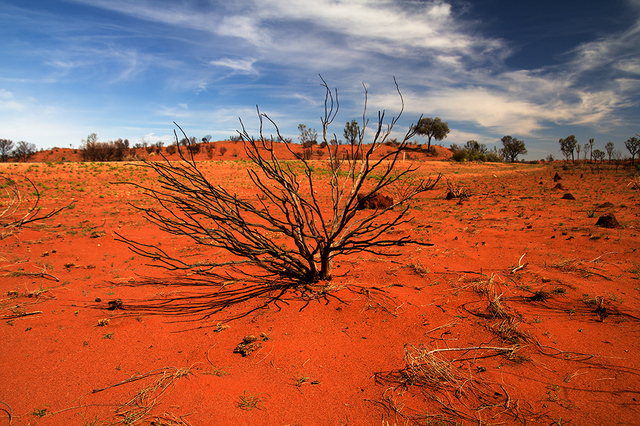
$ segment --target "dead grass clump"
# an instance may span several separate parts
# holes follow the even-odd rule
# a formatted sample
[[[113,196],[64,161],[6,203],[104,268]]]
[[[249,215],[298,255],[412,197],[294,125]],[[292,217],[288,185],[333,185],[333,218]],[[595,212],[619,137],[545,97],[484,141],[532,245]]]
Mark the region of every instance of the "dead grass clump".
[[[407,265],[410,270],[421,277],[422,278],[426,277],[430,272],[431,272],[429,268],[424,266],[420,263],[412,263],[408,265]]]
[[[419,346],[405,345],[404,368],[384,373],[376,373],[376,383],[390,386],[384,391],[381,405],[394,414],[419,424],[437,424],[448,425],[468,421],[484,424],[484,420],[490,418],[497,423],[507,417],[518,418],[517,409],[511,403],[510,398],[504,387],[474,375],[472,371],[482,372],[486,370],[473,365],[474,360],[491,356],[505,355],[511,358],[517,350],[519,346],[501,347],[475,347],[431,349],[423,345]],[[407,407],[401,398],[414,404],[420,404],[419,408]],[[415,399],[416,395],[422,395],[422,400]],[[455,358],[456,353],[462,353],[461,357]],[[406,392],[411,395],[405,397]]]
[[[490,299],[487,308],[487,310],[492,318],[509,318],[511,315],[506,307],[503,303],[501,299],[501,295],[494,294]]]
[[[460,200],[460,201],[468,199],[470,196],[468,189],[460,186],[451,182],[451,181],[447,180],[446,185],[447,183],[447,193],[445,197],[447,201],[456,198]]]
[[[504,292],[500,293],[499,291],[499,287],[496,282],[495,277],[497,276],[492,275],[487,288],[487,294],[489,301],[487,308],[488,313],[490,318],[494,319],[499,318],[511,318],[514,316],[509,309],[504,303],[502,299]]]
[[[136,381],[159,375],[161,375],[148,386],[138,390],[135,395],[128,401],[118,406],[115,411],[116,417],[121,418],[120,422],[127,425],[138,424],[170,425],[179,426],[191,426],[184,418],[175,416],[174,414],[165,412],[157,415],[152,415],[153,409],[160,404],[161,400],[178,379],[190,376],[192,367],[184,368],[172,368],[162,368],[124,380],[118,383],[99,389],[93,389],[93,394]],[[149,421],[151,417],[153,420]]]
[[[584,303],[590,306],[595,306],[595,310],[593,311],[598,317],[600,322],[604,322],[605,319],[610,315],[610,311],[604,306],[605,300],[603,296],[596,296],[592,299],[584,299]]]
[[[471,289],[475,293],[482,296],[488,295],[491,292],[495,292],[497,286],[501,280],[496,274],[492,274],[488,279],[480,279],[476,278],[466,279],[462,280],[463,284],[461,285],[455,285],[458,289],[462,290],[466,290]]]
[[[496,335],[504,342],[513,344],[517,344],[530,341],[531,337],[529,334],[520,330],[520,322],[510,317],[511,318],[506,318],[501,321],[488,325],[489,330]]]
[[[551,297],[551,294],[543,290],[537,290],[533,295],[528,297],[529,301],[543,302],[547,300]]]
[[[550,266],[556,269],[560,270],[565,273],[574,273],[579,275],[585,278],[589,278],[595,275],[599,276],[607,280],[611,281],[611,278],[603,274],[596,272],[593,267],[588,266],[587,264],[592,264],[596,260],[590,262],[586,262],[579,259],[566,259],[568,260],[563,260]]]

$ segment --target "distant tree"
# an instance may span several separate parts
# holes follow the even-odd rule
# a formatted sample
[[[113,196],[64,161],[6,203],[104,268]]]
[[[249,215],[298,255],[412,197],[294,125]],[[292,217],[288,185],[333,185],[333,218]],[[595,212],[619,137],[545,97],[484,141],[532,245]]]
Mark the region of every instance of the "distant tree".
[[[172,155],[176,153],[177,151],[177,146],[175,143],[168,146],[167,145],[166,151],[168,155]]]
[[[614,143],[612,142],[608,142],[605,147],[606,151],[607,151],[609,163],[611,163],[611,159],[614,149]]]
[[[494,162],[499,162],[500,158],[497,152],[488,153],[488,150],[484,144],[480,144],[474,140],[469,140],[462,148],[453,143],[451,146],[451,150],[453,151],[452,160],[461,162],[464,161],[479,161],[483,162],[487,161]]]
[[[632,137],[625,141],[625,146],[632,156],[632,164],[635,164],[635,156],[638,152],[640,149],[640,140],[636,137]]]
[[[307,129],[306,125],[302,124],[299,124],[298,128],[300,132],[299,139],[303,147],[307,147],[318,144],[317,143],[318,132],[314,129]]]
[[[513,163],[517,159],[518,155],[524,155],[528,152],[526,148],[523,140],[519,140],[508,135],[505,135],[501,140],[503,144],[501,151],[502,156],[508,161]]]
[[[477,141],[473,140],[468,140],[465,145],[465,149],[473,153],[486,154],[488,151],[486,145],[478,143]]]
[[[604,161],[605,155],[606,154],[602,151],[598,149],[596,149],[592,152],[594,160],[597,162],[598,160],[603,161]]]
[[[415,126],[415,133],[418,135],[423,135],[428,137],[428,143],[427,150],[431,150],[431,140],[440,141],[447,137],[450,130],[447,122],[442,122],[440,118],[422,117]]]
[[[343,134],[350,149],[349,158],[353,160],[362,159],[362,154],[361,149],[355,149],[362,147],[361,134],[359,126],[356,120],[354,118],[351,122],[347,122],[345,126]]]
[[[36,151],[36,147],[35,144],[30,143],[23,141],[18,141],[16,147],[14,151],[14,156],[20,161],[27,161],[29,157],[33,155]]]
[[[594,157],[594,147],[595,141],[592,137],[590,140],[589,138],[589,146],[591,154],[590,158],[591,160],[592,161]],[[585,159],[586,161],[586,157],[585,155]]]
[[[120,161],[125,157],[128,151],[128,140],[119,139],[115,141],[103,142],[99,142],[96,133],[91,133],[86,139],[82,140],[80,148],[81,154],[81,158],[86,161]]]
[[[212,137],[211,135],[206,135],[202,138],[202,142],[206,142],[207,143],[211,141]]]
[[[497,147],[494,146],[492,151],[488,151],[486,154],[486,161],[491,162],[502,162],[503,158],[502,154],[498,151]]]
[[[360,129],[357,122],[354,118],[351,122],[347,122],[344,129],[344,136],[347,143],[353,146],[359,141],[360,137]]]
[[[12,140],[6,139],[0,139],[0,157],[2,161],[2,162],[6,162],[13,148],[14,143]]]
[[[98,138],[96,133],[92,133],[88,135],[86,140],[83,139],[81,142],[81,147],[82,145],[91,144],[97,142]]]
[[[587,155],[590,151],[591,148],[590,144],[585,144],[583,148],[584,154],[584,159],[586,162],[587,158]],[[579,158],[578,159],[579,161]]]
[[[205,144],[205,150],[209,159],[212,159],[215,154],[217,147],[214,143],[209,143]]]
[[[554,155],[550,154],[545,158],[545,161],[550,162],[556,161],[555,160]]]
[[[560,150],[564,155],[567,162],[570,156],[575,163],[574,151],[577,145],[577,141],[575,135],[571,135],[563,139],[559,139]],[[588,147],[585,145],[585,149]],[[585,155],[586,157],[586,150]]]
[[[593,157],[598,163],[598,160],[603,161],[604,161],[605,154],[604,151],[598,150],[600,149],[596,149],[594,150],[593,151]]]
[[[580,158],[581,146],[579,143],[576,145],[575,152],[576,150],[576,155],[578,159],[579,162]]]
[[[198,142],[197,138],[193,137],[192,137],[188,139],[184,137],[185,143],[183,144],[187,146],[187,150],[191,152],[191,154],[197,154],[200,152],[201,146]]]

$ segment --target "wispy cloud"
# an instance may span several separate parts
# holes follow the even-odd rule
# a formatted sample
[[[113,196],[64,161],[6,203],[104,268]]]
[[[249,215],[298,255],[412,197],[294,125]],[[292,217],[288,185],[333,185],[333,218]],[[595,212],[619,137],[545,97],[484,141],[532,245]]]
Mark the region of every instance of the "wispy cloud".
[[[227,68],[231,69],[234,73],[245,74],[257,74],[256,70],[253,66],[256,60],[250,59],[241,59],[221,58],[223,59],[213,60],[209,62],[212,65],[219,67]]]
[[[361,115],[362,81],[370,88],[369,110],[386,109],[391,113],[401,106],[391,77],[395,75],[404,95],[407,116],[414,120],[422,113],[441,117],[457,128],[450,138],[471,138],[485,142],[505,134],[521,137],[556,139],[551,133],[559,126],[582,126],[589,131],[612,131],[636,120],[640,90],[640,20],[627,28],[615,29],[578,45],[553,61],[533,69],[519,68],[510,60],[519,47],[509,40],[486,35],[481,21],[448,1],[374,0],[179,0],[64,0],[83,12],[81,18],[57,15],[53,9],[33,11],[18,4],[6,10],[20,25],[42,28],[47,43],[27,47],[17,38],[12,42],[16,52],[26,52],[25,64],[37,71],[0,76],[0,109],[14,111],[25,107],[11,84],[37,82],[61,88],[43,103],[48,105],[56,94],[80,100],[85,92],[107,99],[99,104],[110,111],[135,107],[147,118],[140,126],[140,134],[165,134],[160,130],[142,130],[169,117],[205,130],[205,121],[221,123],[224,132],[237,127],[238,115],[253,119],[255,104],[279,118],[286,132],[294,132],[298,122],[316,120],[323,97],[317,81],[318,72],[341,91],[341,106],[346,117]],[[640,0],[628,0],[637,6],[635,13],[640,14]],[[25,83],[24,93],[34,96]]]
[[[14,94],[4,89],[0,89],[0,111],[5,111],[20,112],[24,110],[25,106],[21,103],[15,100]]]

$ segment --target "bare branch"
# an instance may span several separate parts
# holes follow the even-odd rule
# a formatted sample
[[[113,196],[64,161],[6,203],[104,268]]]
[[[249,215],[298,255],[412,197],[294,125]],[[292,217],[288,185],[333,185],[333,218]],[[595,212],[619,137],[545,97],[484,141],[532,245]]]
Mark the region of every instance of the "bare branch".
[[[255,188],[256,197],[243,198],[212,182],[201,172],[191,150],[186,155],[177,143],[181,162],[171,163],[165,157],[163,162],[144,161],[142,166],[152,169],[158,176],[160,189],[129,183],[143,190],[155,203],[155,207],[134,206],[152,223],[165,232],[189,238],[196,244],[219,249],[227,253],[223,260],[209,258],[189,263],[170,254],[154,245],[148,245],[119,234],[118,239],[126,243],[136,254],[154,261],[156,265],[171,270],[198,274],[212,279],[227,280],[247,279],[283,280],[294,285],[332,279],[333,258],[359,252],[393,255],[385,249],[412,243],[421,244],[408,236],[389,235],[389,230],[408,221],[409,201],[418,195],[433,188],[441,177],[414,180],[414,167],[398,168],[398,160],[410,137],[415,134],[415,126],[411,126],[401,143],[387,152],[378,153],[397,123],[404,109],[404,101],[397,82],[393,79],[402,103],[400,113],[385,124],[385,112],[379,112],[372,141],[366,145],[368,89],[364,87],[363,125],[351,154],[341,158],[339,148],[328,141],[329,129],[339,111],[338,93],[331,90],[325,80],[320,77],[325,93],[324,113],[321,117],[323,144],[328,153],[328,162],[314,163],[303,156],[297,156],[293,147],[281,134],[277,124],[257,107],[259,133],[257,137],[251,136],[240,119],[240,133],[246,154],[254,165],[246,171]],[[401,182],[405,186],[395,201],[381,208],[367,211],[361,210],[362,200],[367,201]],[[265,125],[275,130],[275,141],[284,144],[298,159],[293,162],[280,161],[275,152],[273,136],[265,137]],[[328,189],[317,178],[318,167],[328,167],[330,177]],[[331,201],[328,207],[318,194],[330,193]],[[184,140],[190,143],[186,133],[178,126]]]

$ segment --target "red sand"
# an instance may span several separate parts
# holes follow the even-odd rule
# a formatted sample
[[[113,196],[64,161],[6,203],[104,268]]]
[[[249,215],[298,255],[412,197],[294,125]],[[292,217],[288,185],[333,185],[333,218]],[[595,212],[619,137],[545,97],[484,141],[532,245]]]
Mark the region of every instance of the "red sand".
[[[627,184],[633,179],[628,170],[597,170],[584,165],[562,171],[561,165],[456,164],[428,161],[415,163],[421,174],[444,173],[449,181],[468,190],[470,198],[446,200],[445,181],[412,203],[412,222],[391,232],[407,233],[434,244],[430,247],[403,246],[399,258],[364,255],[336,259],[335,280],[306,290],[306,300],[292,291],[276,303],[219,327],[221,321],[257,305],[244,303],[206,319],[107,309],[107,302],[121,298],[123,305],[211,290],[172,285],[172,277],[130,252],[125,244],[114,240],[115,232],[152,242],[185,257],[204,251],[147,225],[141,214],[126,203],[146,202],[140,191],[114,182],[131,181],[152,185],[155,176],[145,170],[122,163],[61,163],[0,164],[1,175],[27,176],[40,188],[43,212],[74,202],[74,208],[20,229],[4,229],[0,243],[0,424],[22,425],[183,424],[319,425],[442,424],[558,424],[567,425],[638,424],[640,348],[637,344],[640,317],[639,192]],[[200,168],[218,183],[238,188],[239,194],[252,192],[242,162],[203,161]],[[434,360],[425,353],[435,349],[477,348],[466,351],[449,350],[432,353],[449,376],[432,376],[424,363],[419,377],[406,369],[413,347],[424,349],[422,361]],[[259,347],[245,357],[233,351],[246,335],[257,336]],[[604,213],[613,213],[622,227],[613,230],[594,225]],[[166,285],[142,285],[146,276],[162,277]],[[554,173],[561,174],[564,190],[555,190]],[[517,348],[502,352],[479,347]],[[576,200],[561,199],[566,191]],[[613,206],[594,209],[607,201]]]

